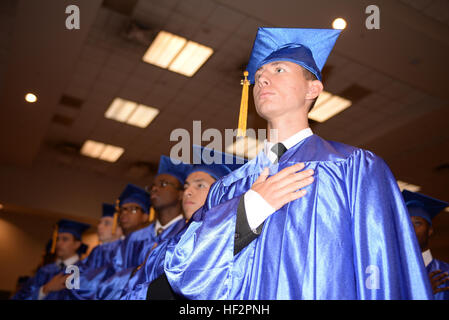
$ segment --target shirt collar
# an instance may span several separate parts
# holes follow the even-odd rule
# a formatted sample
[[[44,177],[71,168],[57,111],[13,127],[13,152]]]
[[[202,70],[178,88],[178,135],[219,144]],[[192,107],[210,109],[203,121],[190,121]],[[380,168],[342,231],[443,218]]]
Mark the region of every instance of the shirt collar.
[[[155,224],[155,228],[154,228],[156,235],[159,228],[162,228],[162,230],[165,230],[170,226],[178,221],[183,218],[183,215],[179,214],[181,215],[179,215],[171,220],[171,221],[166,224],[162,226],[159,220],[156,220]]]
[[[431,262],[433,259],[432,255],[431,254],[430,249],[427,250],[423,252],[422,253],[423,258],[425,266],[427,267]]]
[[[305,128],[296,133],[290,137],[281,142],[286,148],[287,150],[294,146],[303,140],[312,135],[313,135],[311,128]],[[272,143],[265,139],[264,142],[264,152],[271,161],[272,162],[274,162],[277,158],[276,154],[271,151],[271,149],[275,144],[276,143]]]
[[[62,261],[63,262],[65,266],[73,265],[74,264],[79,261],[79,257],[77,254],[65,260],[57,259],[55,263],[59,265]]]

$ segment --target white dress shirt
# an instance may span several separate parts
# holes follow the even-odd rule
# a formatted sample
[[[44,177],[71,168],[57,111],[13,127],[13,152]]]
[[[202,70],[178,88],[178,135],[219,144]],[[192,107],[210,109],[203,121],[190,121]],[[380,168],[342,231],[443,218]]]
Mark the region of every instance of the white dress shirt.
[[[77,254],[65,260],[57,259],[55,262],[55,264],[59,266],[61,263],[62,261],[66,267],[70,265],[72,265],[78,262],[79,261],[79,257]],[[42,300],[48,295],[43,292],[43,286],[41,286],[39,290],[38,299],[38,300]],[[65,270],[64,271],[65,273]]]
[[[430,264],[433,259],[432,255],[431,254],[430,249],[427,250],[423,252],[422,253],[423,258],[425,266],[426,267]]]
[[[183,215],[179,215],[166,224],[162,226],[159,220],[156,220],[155,224],[155,228],[154,228],[156,236],[157,234],[157,230],[162,229],[163,231],[167,229],[170,226],[178,221],[183,218]]]
[[[261,195],[253,190],[251,189],[245,193],[244,198],[245,211],[247,216],[247,220],[250,227],[254,232],[260,224],[261,224],[272,214],[276,211]],[[298,132],[280,143],[283,143],[287,150],[313,134],[312,130],[309,127]],[[276,144],[264,140],[264,152],[273,164],[277,159],[277,155],[270,149]]]

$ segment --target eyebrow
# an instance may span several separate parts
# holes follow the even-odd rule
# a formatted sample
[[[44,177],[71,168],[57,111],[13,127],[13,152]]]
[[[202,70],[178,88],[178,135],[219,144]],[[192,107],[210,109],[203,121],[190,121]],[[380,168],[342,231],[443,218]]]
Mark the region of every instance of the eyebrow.
[[[206,180],[202,178],[198,179],[196,179],[192,181],[191,182],[191,183],[198,182],[206,182]],[[187,181],[185,181],[185,184],[189,184],[189,182]]]
[[[276,61],[269,63],[271,66],[277,66],[281,64],[285,64],[284,63],[283,61]],[[263,69],[267,64],[264,65],[260,67],[260,68],[256,70],[256,73]]]

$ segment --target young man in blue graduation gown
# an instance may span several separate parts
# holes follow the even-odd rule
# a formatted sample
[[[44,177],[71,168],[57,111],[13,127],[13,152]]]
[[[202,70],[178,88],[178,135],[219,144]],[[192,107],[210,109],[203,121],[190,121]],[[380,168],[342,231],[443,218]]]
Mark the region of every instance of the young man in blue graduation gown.
[[[320,72],[340,32],[336,30],[306,29],[259,28],[248,65],[249,80],[254,86],[254,99],[257,113],[267,120],[268,138],[263,152],[243,166],[213,185],[201,214],[201,224],[197,229],[189,228],[174,247],[167,249],[165,260],[165,273],[172,288],[177,294],[189,299],[432,299],[432,293],[411,222],[395,179],[385,162],[372,152],[335,142],[325,140],[313,134],[308,124],[307,114],[323,88]],[[315,181],[305,188],[301,180],[313,171]],[[273,128],[278,135],[270,133]]]
[[[433,258],[429,247],[429,240],[434,231],[432,224],[433,218],[449,205],[449,203],[421,194],[421,193],[404,190],[402,193],[415,230],[415,231],[422,253],[423,260],[431,282],[435,300],[449,300],[449,264],[440,260]]]
[[[117,225],[118,219],[118,213],[114,204],[102,203],[102,216],[99,224],[97,227],[97,232],[100,245],[96,246],[91,252],[82,262],[83,268],[86,269],[90,268],[93,269],[98,268],[111,262],[114,254],[124,237],[121,227]]]
[[[15,295],[12,299],[23,300],[50,300],[57,299],[60,292],[66,288],[66,280],[70,274],[65,274],[66,267],[72,265],[79,265],[80,256],[86,252],[87,246],[81,242],[82,233],[88,229],[90,225],[74,221],[63,219],[58,222],[52,242],[52,248],[55,253],[57,258],[55,262],[50,264],[45,265],[38,269],[34,277],[30,278]]]
[[[103,244],[117,240],[123,237],[123,232],[120,226],[117,224],[118,220],[118,213],[114,204],[104,203],[102,205],[102,216],[99,223],[97,227],[97,232],[99,243]]]
[[[184,185],[184,190],[182,204],[183,214],[185,221],[189,221],[192,216],[197,210],[203,206],[210,188],[215,181],[228,174],[233,170],[245,163],[244,159],[235,157],[195,145],[193,146],[194,158],[201,159],[200,163],[190,166]],[[168,243],[175,243],[186,228],[183,228],[177,235],[161,243],[151,251],[145,262],[130,279],[122,293],[121,299],[128,300],[145,300],[149,294],[148,288],[152,281],[163,275],[164,271],[163,266],[166,250]],[[157,291],[151,294],[158,299],[167,299],[171,298],[171,291],[165,277],[159,280],[160,284],[155,287]],[[210,155],[214,153],[212,157],[219,157],[218,163],[205,161],[203,155],[206,151]]]
[[[157,174],[152,184],[149,188],[152,206],[155,211],[155,220],[148,228],[145,232],[145,236],[149,239],[139,250],[133,250],[134,254],[138,258],[136,262],[112,276],[100,286],[96,295],[96,299],[106,300],[119,299],[122,291],[134,270],[142,264],[152,249],[165,240],[170,238],[176,234],[185,224],[182,215],[181,203],[183,191],[183,186],[186,174],[190,167],[182,163],[174,165],[169,158],[161,155]]]
[[[100,245],[93,249],[91,253],[80,265],[80,289],[65,290],[60,294],[59,299],[95,299],[98,290],[102,282],[106,281],[113,275],[124,269],[133,267],[139,264],[139,257],[140,251],[145,245],[149,238],[146,231],[149,226],[148,220],[150,207],[150,202],[149,195],[144,189],[132,184],[128,184],[122,192],[118,199],[118,204],[115,210],[119,213],[118,217],[120,225],[124,235],[124,239],[120,239]]]

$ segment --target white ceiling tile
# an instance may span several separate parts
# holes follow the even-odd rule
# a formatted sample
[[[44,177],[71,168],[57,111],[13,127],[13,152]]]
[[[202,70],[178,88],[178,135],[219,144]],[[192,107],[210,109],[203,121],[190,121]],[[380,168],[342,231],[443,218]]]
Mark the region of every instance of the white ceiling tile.
[[[215,10],[216,5],[213,1],[207,0],[191,0],[187,1],[180,1],[176,7],[174,8],[175,12],[176,12],[187,17],[202,21],[206,20],[211,14]]]

